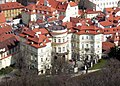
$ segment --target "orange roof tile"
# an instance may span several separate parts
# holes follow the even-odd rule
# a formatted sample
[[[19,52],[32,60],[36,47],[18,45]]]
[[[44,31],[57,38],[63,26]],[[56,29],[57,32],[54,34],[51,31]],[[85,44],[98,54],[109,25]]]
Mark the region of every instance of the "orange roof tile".
[[[101,21],[103,22],[98,22],[103,26],[111,26],[113,23],[109,21]]]
[[[78,5],[74,2],[71,1],[67,3],[72,7],[76,6]]]
[[[18,9],[24,8],[24,6],[17,2],[8,2],[4,4],[0,4],[0,9],[1,11],[5,10]]]
[[[0,23],[5,23],[6,21],[4,13],[0,13]]]
[[[16,44],[14,43],[19,41],[18,37],[14,36],[16,35],[10,34],[3,34],[1,35],[0,36],[0,49],[3,48],[5,48],[7,50],[9,45],[10,47],[12,44],[12,46]]]
[[[113,47],[115,47],[115,44],[110,42],[103,42],[102,45],[102,49],[106,51],[106,52],[110,52],[108,51]]]

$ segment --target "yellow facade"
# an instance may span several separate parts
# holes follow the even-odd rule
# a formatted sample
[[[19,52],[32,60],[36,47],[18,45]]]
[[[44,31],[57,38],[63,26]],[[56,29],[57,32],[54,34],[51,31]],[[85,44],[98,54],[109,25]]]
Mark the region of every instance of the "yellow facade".
[[[21,14],[21,9],[10,9],[12,10],[7,10],[1,11],[5,14],[6,20],[11,20],[20,14]]]

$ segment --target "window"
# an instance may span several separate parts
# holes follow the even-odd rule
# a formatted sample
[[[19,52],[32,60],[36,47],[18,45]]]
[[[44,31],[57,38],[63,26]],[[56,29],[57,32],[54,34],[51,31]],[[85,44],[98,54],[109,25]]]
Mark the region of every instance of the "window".
[[[54,51],[56,52],[56,47],[54,47]]]
[[[59,44],[61,41],[59,38],[58,40]]]
[[[63,51],[65,51],[65,47],[63,47]]]
[[[42,48],[41,50],[41,54],[43,52]]]
[[[114,4],[114,2],[111,3]]]
[[[88,47],[88,44],[86,44],[86,47]]]
[[[91,36],[91,39],[93,39],[93,36]]]
[[[84,44],[82,44],[82,48],[84,48]]]
[[[61,47],[58,47],[58,52],[61,52]]]
[[[43,62],[43,58],[41,58],[41,62]]]
[[[84,36],[82,36],[82,39],[84,39]]]
[[[99,49],[99,44],[98,47]]]
[[[108,3],[105,4],[108,5]]]
[[[56,39],[54,39],[54,42],[56,42]]]
[[[88,36],[86,36],[86,39],[88,39]]]
[[[105,2],[104,5],[105,7]]]
[[[64,37],[63,39],[63,43],[65,41]]]
[[[111,5],[111,1],[109,4]]]

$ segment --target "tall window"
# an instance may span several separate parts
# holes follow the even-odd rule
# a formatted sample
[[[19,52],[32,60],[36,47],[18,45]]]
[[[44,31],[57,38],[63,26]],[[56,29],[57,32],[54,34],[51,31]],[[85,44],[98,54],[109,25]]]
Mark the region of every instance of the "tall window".
[[[56,38],[55,37],[54,42],[56,42]]]
[[[58,40],[59,44],[61,41],[59,38]]]
[[[63,51],[65,51],[65,47],[63,47]]]
[[[88,44],[86,44],[86,47],[88,47]]]
[[[43,58],[41,58],[41,62],[43,62]]]
[[[88,36],[86,36],[86,39],[88,39]]]
[[[84,36],[82,36],[82,39],[84,39]]]
[[[63,43],[65,41],[64,37],[63,39]]]
[[[58,47],[58,52],[61,52],[61,47]]]
[[[84,44],[82,44],[82,48],[84,48]]]
[[[54,47],[54,51],[56,52],[56,47]]]

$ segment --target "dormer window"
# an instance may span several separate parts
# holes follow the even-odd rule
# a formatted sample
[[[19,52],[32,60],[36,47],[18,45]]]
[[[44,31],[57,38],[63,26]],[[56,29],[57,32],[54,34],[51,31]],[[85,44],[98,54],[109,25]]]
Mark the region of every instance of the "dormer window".
[[[28,37],[28,35],[25,36]]]
[[[34,44],[34,42],[31,42],[31,44]]]
[[[100,32],[100,30],[95,31],[98,32]]]
[[[87,30],[84,31],[87,33],[89,33],[89,31]]]
[[[40,43],[40,46],[43,46],[43,43]]]
[[[46,42],[46,40],[43,41]]]

